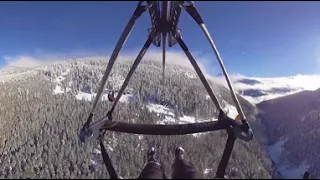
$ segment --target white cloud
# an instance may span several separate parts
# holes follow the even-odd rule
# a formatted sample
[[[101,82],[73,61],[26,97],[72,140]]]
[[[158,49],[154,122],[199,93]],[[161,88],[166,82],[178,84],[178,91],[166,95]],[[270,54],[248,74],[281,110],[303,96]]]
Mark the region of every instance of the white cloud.
[[[95,59],[102,59],[108,61],[111,55],[100,55],[103,53],[96,53],[88,51],[74,51],[67,53],[51,53],[41,50],[37,50],[36,55],[29,55],[7,56],[2,57],[6,61],[6,65],[3,69],[7,67],[32,68],[51,64],[56,62],[61,61],[76,59],[86,60]],[[199,52],[192,52],[193,55],[198,65],[202,71],[205,76],[209,79],[221,84],[227,86],[224,77],[223,79],[212,76],[207,72],[212,71],[219,68],[214,66],[214,61],[216,61],[214,54],[206,54]],[[189,68],[195,70],[187,57],[183,51],[179,50],[168,50],[166,54],[166,64],[173,64],[178,65]],[[146,53],[142,60],[143,61],[147,60],[158,61],[162,61],[162,52],[160,49],[156,50],[149,49]],[[133,49],[130,51],[120,52],[117,61],[122,60],[134,60],[139,52],[139,49]],[[218,72],[211,73],[217,74]]]
[[[258,97],[254,97],[244,96],[245,100],[246,99],[253,104],[255,104],[263,101],[266,100],[272,99],[299,92],[305,90],[311,90],[309,91],[317,90],[320,86],[320,75],[305,75],[297,74],[299,75],[288,77],[263,78],[251,77],[250,78],[258,81],[262,83],[261,84],[257,84],[251,85],[235,82],[239,79],[237,78],[231,78],[234,83],[234,86],[236,90],[251,90],[249,89],[259,90],[265,93],[266,93],[266,95]],[[274,88],[278,88],[282,89],[283,88],[294,89],[294,91],[292,91],[285,93],[273,92],[269,92]]]
[[[20,67],[23,68],[32,68],[36,67],[41,66],[48,63],[48,61],[42,61],[36,58],[29,56],[4,56],[3,58],[6,64],[6,66]]]
[[[53,53],[42,49],[37,48],[27,54],[17,55],[11,55],[3,56],[2,59],[4,60],[5,64],[3,68],[10,66],[22,68],[34,68],[36,67],[50,64],[54,62],[63,61],[77,58],[84,59],[91,58],[89,59],[97,58],[101,58],[102,53],[85,50],[75,50],[67,52],[57,52]]]
[[[316,62],[317,60],[317,69],[320,73],[320,55],[318,55]]]
[[[37,55],[28,55],[6,56],[2,57],[4,58],[6,65],[6,67],[10,66],[26,68],[32,68],[53,63],[53,62],[69,60],[70,59],[81,59],[85,60],[90,59],[104,59],[108,61],[110,57],[109,55],[100,55],[102,54],[86,51],[74,51],[67,53],[50,53],[43,51],[37,50]],[[183,51],[167,51],[166,56],[166,64],[173,64],[183,66],[188,68],[193,69],[193,67]],[[162,54],[161,50],[148,50],[142,60],[143,61],[145,60],[162,61]],[[200,56],[196,54],[202,54],[197,52],[194,56],[198,64],[202,71],[206,74],[208,69],[204,68],[208,66],[207,62],[209,62],[207,56]],[[120,52],[117,60],[134,60],[139,52],[138,50],[131,51],[122,53]]]
[[[208,79],[226,86],[227,88],[226,80],[223,78],[212,76],[208,71],[217,69],[219,68],[214,66],[214,61],[217,61],[214,55],[215,54],[209,55],[198,52],[193,52],[192,54],[194,57],[198,65],[203,73]],[[170,50],[172,51],[167,51],[166,56],[166,64],[173,64],[182,66],[194,70],[193,66],[192,65],[187,57],[183,51],[174,51]],[[161,61],[162,61],[162,53],[161,51],[149,50],[145,55],[142,61],[144,60]],[[137,53],[125,53],[126,55],[119,56],[119,59],[135,59],[138,53],[138,51],[134,51]],[[218,72],[213,72],[216,73]]]
[[[187,57],[183,51],[167,51],[166,56],[166,64],[173,64],[178,65],[192,69],[194,69],[192,65]],[[162,61],[162,52],[160,51],[148,51],[145,55],[144,60],[151,60],[158,61]],[[197,63],[201,70],[205,73],[206,71],[205,67],[202,62],[205,62],[204,58],[199,56],[193,55]]]

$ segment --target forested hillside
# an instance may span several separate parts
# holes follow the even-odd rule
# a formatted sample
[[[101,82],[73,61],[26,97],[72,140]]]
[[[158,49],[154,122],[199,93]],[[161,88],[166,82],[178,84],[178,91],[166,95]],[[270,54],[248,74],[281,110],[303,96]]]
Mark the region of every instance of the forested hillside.
[[[99,82],[105,69],[106,62],[102,60],[77,60],[68,62],[59,63],[33,70],[19,70],[15,69],[0,73],[0,122],[0,151],[1,155],[0,164],[0,178],[108,178],[106,170],[101,161],[102,158],[95,142],[87,144],[80,143],[78,139],[78,133],[87,117],[92,105],[90,101],[98,88]],[[181,122],[185,119],[196,121],[216,119],[217,111],[197,76],[192,70],[175,65],[167,65],[165,86],[161,86],[161,62],[143,61],[132,78],[122,100],[114,112],[114,119],[125,122],[154,123],[173,123],[166,121],[170,115],[152,110],[152,105],[159,109],[165,108],[174,114],[169,117]],[[124,178],[136,178],[146,163],[146,151],[151,144],[155,144],[159,154],[158,158],[164,163],[166,174],[170,175],[174,156],[173,151],[175,147],[182,146],[186,151],[186,158],[192,162],[205,178],[210,178],[214,177],[227,137],[225,131],[179,136],[145,136],[108,132],[106,133],[105,140],[112,160],[119,175]],[[271,163],[262,147],[255,138],[252,142],[244,142],[237,139],[226,174],[231,178],[270,178],[272,173]],[[132,64],[132,61],[119,61],[115,66],[108,81],[106,90],[118,90]],[[228,89],[211,81],[210,83],[222,105],[232,111],[233,104]],[[250,122],[254,123],[254,107],[242,98],[238,97]],[[107,101],[101,101],[95,119],[105,116],[112,104]]]
[[[278,169],[282,169],[283,173],[290,173],[289,169],[297,169],[301,173],[304,169],[310,171],[312,176],[316,177],[320,177],[320,169],[319,165],[320,161],[318,137],[320,136],[320,126],[319,122],[320,118],[320,89],[316,91],[305,91],[291,95],[263,102],[258,105],[260,113],[260,117],[265,125],[265,129],[269,140],[269,145],[278,146],[277,156],[274,156],[274,161],[278,161]]]

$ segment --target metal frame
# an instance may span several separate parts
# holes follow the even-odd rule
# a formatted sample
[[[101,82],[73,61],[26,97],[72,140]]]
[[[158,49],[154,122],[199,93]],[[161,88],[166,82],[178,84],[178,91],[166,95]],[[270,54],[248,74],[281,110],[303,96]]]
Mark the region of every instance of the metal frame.
[[[227,129],[228,137],[226,144],[216,175],[219,178],[224,178],[225,171],[236,139],[237,137],[245,141],[249,141],[253,139],[253,133],[247,121],[233,88],[221,58],[217,49],[201,17],[197,11],[192,1],[139,1],[138,5],[120,37],[110,58],[104,75],[100,83],[99,89],[89,116],[80,133],[79,138],[83,143],[91,139],[99,139],[101,148],[104,149],[103,158],[111,178],[118,178],[108,155],[105,150],[103,145],[102,140],[106,130],[138,134],[163,135],[173,135],[186,134]],[[162,60],[163,64],[163,83],[164,83],[166,52],[166,41],[168,35],[168,43],[169,47],[179,44],[191,63],[213,102],[219,111],[219,117],[217,122],[194,123],[178,125],[167,125],[135,124],[113,121],[112,114],[131,78],[137,67],[151,44],[153,44],[159,48],[162,42],[162,48],[163,56]],[[177,26],[182,9],[186,10],[191,17],[196,21],[204,33],[216,56],[227,81],[230,91],[240,117],[241,121],[237,121],[227,116],[222,109],[217,98],[187,46],[184,42],[181,37],[180,31]],[[152,26],[149,30],[149,36],[136,58],[113,104],[106,117],[93,124],[92,119],[98,103],[105,88],[105,85],[115,61],[122,47],[126,41],[134,26],[137,20],[147,9],[149,12]]]

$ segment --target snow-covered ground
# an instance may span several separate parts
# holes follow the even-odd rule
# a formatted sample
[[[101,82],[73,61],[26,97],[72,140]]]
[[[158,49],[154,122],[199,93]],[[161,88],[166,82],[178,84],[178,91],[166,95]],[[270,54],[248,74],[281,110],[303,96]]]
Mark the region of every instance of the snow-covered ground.
[[[159,115],[160,114],[165,114],[170,116],[174,116],[174,110],[168,108],[164,106],[163,105],[150,103],[151,104],[149,104],[146,106],[147,108],[150,112],[154,112],[157,113],[158,117]]]
[[[56,84],[56,86],[54,90],[53,91],[54,96],[56,94],[61,94],[66,92],[70,92],[71,90],[71,88],[66,88],[65,92],[61,86],[62,80],[63,82],[66,78],[66,77],[70,71],[70,69],[65,70],[67,71],[62,72],[60,76],[59,76],[54,79],[53,78],[53,82],[57,83]],[[69,84],[70,86],[72,82],[69,82]]]
[[[227,114],[229,117],[234,118],[238,115],[238,114],[237,110],[235,106],[231,105],[224,100],[222,100],[223,108],[223,109]]]
[[[35,70],[27,70],[16,69],[12,70],[4,70],[0,71],[0,82],[5,82],[17,80],[21,80],[27,78],[25,77],[36,75],[37,73],[37,71]]]
[[[211,172],[212,171],[214,170],[210,168],[206,168],[203,173],[203,174],[207,174]]]
[[[76,99],[80,100],[91,101],[92,101],[92,99],[97,95],[95,94],[87,93],[83,92],[79,92],[76,96],[75,94]]]
[[[67,92],[70,92],[71,90],[72,81],[71,81],[68,83],[69,87],[68,87],[64,90],[61,86],[62,80],[63,82],[66,78],[66,77],[70,71],[70,69],[67,69],[67,70],[63,72],[52,81],[55,83],[56,83],[56,87],[53,90],[53,95],[60,94]],[[91,101],[95,98],[96,94],[97,93],[92,93],[82,92],[80,91],[75,95],[76,99],[80,100]],[[126,94],[122,95],[119,101],[123,103],[128,103],[136,100],[135,96],[129,94]],[[117,87],[119,86],[119,88],[121,84],[125,80],[118,77],[118,78],[111,76],[111,80],[113,77],[114,86]],[[101,100],[102,98],[102,101],[108,100],[107,96],[109,95],[107,94],[103,94]],[[117,92],[113,95],[116,97],[117,96]]]
[[[285,160],[281,158],[285,149],[283,147],[284,143],[289,139],[283,137],[277,142],[267,147],[267,151],[268,151],[270,157],[274,163],[280,177],[276,177],[279,178],[293,178],[295,179],[300,178],[303,176],[304,172],[308,170],[309,167],[307,163],[305,162],[303,162],[297,167],[291,164]]]
[[[157,116],[164,115],[163,119],[157,122],[159,124],[180,124],[200,122],[209,121],[216,121],[216,118],[206,119],[197,119],[192,116],[187,116],[185,115],[181,117],[175,117],[174,110],[159,104],[150,103],[145,106],[149,111],[157,114]],[[63,82],[66,78],[71,69],[67,69],[67,70],[63,72],[57,77],[52,81],[56,83],[55,89],[53,90],[53,94],[60,94],[65,92],[61,86],[62,80]],[[96,93],[80,92],[75,95],[75,98],[79,100],[92,101],[96,97]],[[236,108],[224,101],[224,109],[228,114],[232,118],[236,117],[237,113]],[[137,100],[136,96],[129,94],[125,94],[120,97],[120,102],[125,103],[130,103]],[[120,87],[124,80],[122,77],[113,76],[110,80],[114,86]],[[195,73],[187,71],[184,74],[190,78],[196,78]],[[102,102],[108,100],[108,94],[103,94],[101,98]],[[197,133],[192,135],[196,137],[204,133]],[[66,92],[70,91],[70,87],[66,88]],[[71,86],[72,82],[69,82],[69,86]],[[117,93],[113,94],[116,98]]]
[[[53,94],[59,94],[64,93],[64,92],[61,87],[62,86],[57,85],[53,91]]]
[[[216,118],[206,119],[196,119],[196,118],[192,116],[188,116],[184,115],[180,117],[175,117],[174,110],[169,108],[162,105],[150,103],[146,105],[147,109],[151,112],[153,112],[157,114],[157,116],[160,116],[160,114],[164,115],[164,119],[158,121],[157,124],[183,124],[201,122],[210,121],[214,121],[218,120]],[[204,133],[194,133],[193,136],[196,137],[197,137]]]
[[[95,93],[89,93],[83,92],[79,92],[76,96],[75,94],[76,99],[81,100],[91,101],[95,98],[97,94]],[[126,103],[134,102],[136,99],[137,98],[133,95],[129,94],[125,94],[121,96],[119,102]],[[108,94],[103,94],[101,98],[102,101],[107,101],[108,99]],[[115,93],[114,96],[115,98],[117,95],[117,93]]]
[[[67,71],[62,72],[60,76],[57,77],[52,81],[56,83],[56,86],[54,90],[53,89],[53,94],[60,94],[71,91],[71,88],[69,87],[66,88],[66,90],[63,90],[60,83],[66,79],[66,77],[70,71],[70,69],[65,70]],[[80,91],[75,95],[76,99],[80,100],[91,101],[95,98],[97,94],[96,93],[92,93],[82,92]],[[123,94],[120,99],[119,102],[125,103],[129,103],[135,101],[136,99],[137,98],[133,95],[127,94]],[[114,84],[114,87],[119,88],[122,84],[124,80],[119,77],[111,76],[111,79]],[[108,94],[103,94],[101,100],[104,101],[108,100]],[[68,83],[70,87],[72,85],[72,81],[71,81]],[[114,93],[114,97],[116,97],[118,93]]]
[[[194,72],[186,71],[185,74],[188,78],[193,79],[197,78],[197,76]]]

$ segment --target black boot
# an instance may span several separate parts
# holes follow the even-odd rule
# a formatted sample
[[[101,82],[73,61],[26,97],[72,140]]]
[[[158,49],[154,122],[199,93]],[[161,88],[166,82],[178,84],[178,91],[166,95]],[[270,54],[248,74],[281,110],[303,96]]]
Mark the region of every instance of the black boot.
[[[175,150],[175,158],[174,163],[172,167],[172,179],[198,179],[202,178],[200,175],[193,166],[184,159],[185,150],[181,147],[177,147]]]
[[[148,162],[156,162],[154,157],[156,152],[154,147],[152,147],[148,150],[147,155]]]
[[[148,161],[146,165],[141,173],[138,178],[139,179],[166,179],[166,177],[163,170],[161,165],[157,162],[156,161],[154,155],[155,157],[156,152],[154,147],[152,147],[148,150],[147,155],[147,157]]]
[[[180,160],[184,159],[184,152],[185,152],[183,148],[179,146],[179,148],[178,146],[175,150],[175,160]]]

